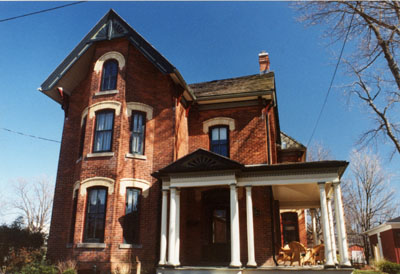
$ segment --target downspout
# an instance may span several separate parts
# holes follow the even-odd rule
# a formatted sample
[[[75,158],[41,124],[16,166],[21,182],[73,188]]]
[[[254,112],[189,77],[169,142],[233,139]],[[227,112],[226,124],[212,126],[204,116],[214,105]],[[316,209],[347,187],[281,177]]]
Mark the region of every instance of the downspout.
[[[274,203],[274,199],[272,190],[272,186],[270,186],[270,199],[271,217],[271,225],[272,243],[273,261],[274,261],[276,266],[278,266],[278,263],[275,256],[276,255],[275,248],[275,224]]]
[[[268,165],[271,165],[271,155],[270,138],[270,133],[269,118],[269,114],[268,114],[272,104],[271,105],[271,101],[266,107],[266,122],[267,146],[267,157]]]

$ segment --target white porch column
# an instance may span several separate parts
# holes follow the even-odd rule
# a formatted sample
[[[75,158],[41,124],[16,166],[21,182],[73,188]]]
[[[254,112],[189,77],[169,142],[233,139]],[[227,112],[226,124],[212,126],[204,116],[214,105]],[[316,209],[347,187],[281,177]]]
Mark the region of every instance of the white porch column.
[[[176,188],[170,188],[170,208],[169,225],[169,229],[168,250],[168,265],[170,265],[174,266],[175,264],[175,256],[176,236]]]
[[[175,265],[180,265],[180,223],[180,190],[177,190],[176,193],[176,233],[175,238],[176,236],[175,247]]]
[[[252,195],[251,191],[252,187],[250,186],[246,186],[246,208],[247,226],[247,230],[248,252],[248,259],[247,266],[252,267],[256,267],[257,265],[255,260],[254,241],[254,235],[253,216],[253,212]]]
[[[379,256],[378,260],[380,260],[384,259],[383,251],[382,247],[381,236],[379,231],[377,234],[378,243],[379,251]]]
[[[324,240],[325,252],[325,256],[326,260],[325,267],[327,268],[334,267],[334,263],[333,258],[331,242],[330,237],[329,220],[327,206],[325,187],[325,183],[318,183],[320,195],[321,213],[321,220],[323,231]]]
[[[331,244],[333,252],[333,258],[335,265],[338,264],[336,252],[336,244],[334,228],[333,216],[332,205],[332,200],[330,196],[328,199],[327,197],[327,206],[329,218],[330,236],[331,240]]]
[[[230,184],[230,204],[231,238],[231,261],[230,266],[233,267],[241,267],[240,256],[240,247],[239,224],[239,219],[238,202],[236,185],[232,184],[231,186]]]
[[[311,209],[310,211],[311,215],[312,225],[313,244],[314,246],[319,245],[318,235],[317,234],[316,221],[316,217],[315,213],[316,215],[315,209]]]
[[[351,263],[349,259],[347,239],[347,235],[345,226],[345,222],[343,208],[341,190],[340,184],[339,183],[335,183],[333,184],[334,192],[335,211],[336,217],[336,221],[338,236],[338,240],[340,256],[340,265],[346,267],[351,267]]]
[[[161,223],[161,230],[160,251],[160,258],[159,265],[164,265],[166,264],[166,260],[167,240],[167,212],[168,200],[167,202],[168,196],[168,190],[163,190],[162,193],[162,202]]]

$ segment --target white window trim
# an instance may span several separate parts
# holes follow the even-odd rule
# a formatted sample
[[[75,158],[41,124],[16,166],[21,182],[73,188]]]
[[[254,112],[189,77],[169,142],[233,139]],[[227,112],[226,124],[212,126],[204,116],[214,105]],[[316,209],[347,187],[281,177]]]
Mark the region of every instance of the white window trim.
[[[101,56],[97,61],[94,67],[94,71],[99,74],[102,70],[104,62],[105,62],[110,59],[114,59],[117,60],[119,67],[120,71],[121,70],[124,68],[125,64],[125,60],[124,56],[120,53],[116,51],[110,51],[112,52],[108,52]]]
[[[88,112],[88,107],[86,107],[83,111],[81,117],[81,128],[83,126],[83,122],[85,117],[87,116]]]
[[[74,200],[75,197],[75,192],[77,189],[79,193],[80,181],[76,181],[73,187],[73,195],[72,193],[73,197]]]
[[[210,127],[220,125],[224,125],[228,126],[230,131],[236,130],[235,129],[235,120],[231,118],[227,117],[217,117],[204,121],[203,124],[203,132],[207,134],[208,134],[209,130]]]
[[[149,193],[149,189],[151,185],[151,183],[147,181],[142,179],[132,178],[124,178],[120,180],[120,191],[119,191],[121,196],[125,196],[126,192],[126,190],[128,187],[132,187],[137,188],[142,190],[142,193],[143,197],[147,198]]]
[[[115,180],[111,179],[112,178],[100,177],[94,177],[86,179],[80,183],[80,194],[81,196],[85,196],[88,188],[96,186],[103,186],[108,188],[108,195],[111,195],[114,191],[114,186]]]
[[[126,114],[129,118],[132,114],[132,111],[140,111],[146,113],[146,118],[147,120],[151,120],[153,117],[153,108],[150,106],[142,103],[136,102],[127,102],[127,105]]]
[[[120,115],[121,109],[121,103],[117,101],[102,101],[104,102],[99,102],[94,104],[89,107],[89,116],[91,119],[95,116],[95,112],[96,112],[103,109],[114,109],[115,111],[115,115],[118,116]]]

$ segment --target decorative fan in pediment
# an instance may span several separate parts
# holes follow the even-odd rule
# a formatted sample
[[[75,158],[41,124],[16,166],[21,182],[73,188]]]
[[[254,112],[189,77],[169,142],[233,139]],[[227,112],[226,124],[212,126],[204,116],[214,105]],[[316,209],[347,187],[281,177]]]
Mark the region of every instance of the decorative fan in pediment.
[[[181,165],[189,168],[204,169],[212,168],[216,168],[219,164],[215,159],[208,157],[204,155],[200,155],[197,157],[193,158],[186,162]]]

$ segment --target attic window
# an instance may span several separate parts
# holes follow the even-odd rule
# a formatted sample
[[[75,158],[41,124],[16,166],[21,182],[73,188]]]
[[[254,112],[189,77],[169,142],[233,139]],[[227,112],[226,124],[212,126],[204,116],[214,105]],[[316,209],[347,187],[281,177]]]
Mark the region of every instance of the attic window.
[[[118,67],[118,63],[116,60],[112,59],[104,63],[102,76],[101,87],[101,91],[115,90],[116,88],[117,81]]]

